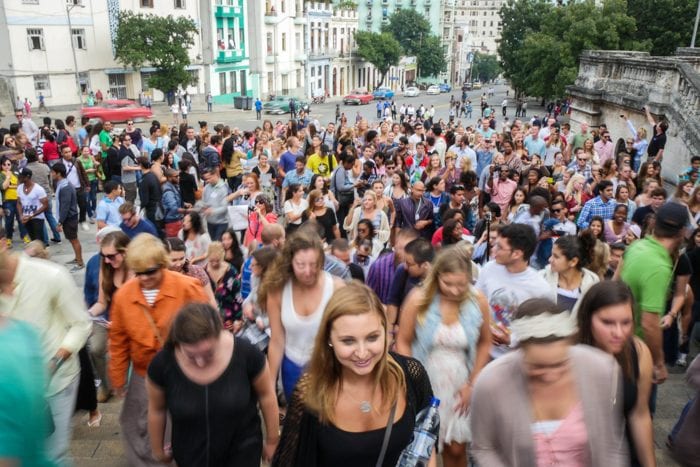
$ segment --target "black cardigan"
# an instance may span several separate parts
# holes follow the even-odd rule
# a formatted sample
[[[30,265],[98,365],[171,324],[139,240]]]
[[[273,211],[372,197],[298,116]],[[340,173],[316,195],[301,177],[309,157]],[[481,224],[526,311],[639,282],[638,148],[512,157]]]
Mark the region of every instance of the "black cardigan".
[[[317,440],[320,423],[316,415],[305,407],[303,400],[304,391],[308,389],[306,374],[300,380],[294,391],[288,409],[280,441],[271,464],[272,467],[317,467]],[[421,363],[414,359],[391,353],[391,355],[403,369],[406,380],[406,392],[407,406],[411,406],[416,414],[421,410],[429,405],[433,392],[427,373]]]

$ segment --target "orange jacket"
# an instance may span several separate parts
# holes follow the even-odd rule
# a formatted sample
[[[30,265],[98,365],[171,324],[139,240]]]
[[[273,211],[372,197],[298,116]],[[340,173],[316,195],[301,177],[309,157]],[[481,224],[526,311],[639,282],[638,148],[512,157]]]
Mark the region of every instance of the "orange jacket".
[[[153,307],[148,304],[141,290],[138,278],[133,278],[126,282],[114,295],[111,306],[110,315],[112,323],[109,333],[109,348],[110,352],[109,375],[113,387],[118,388],[125,387],[129,363],[133,361],[134,371],[144,377],[149,364],[161,347],[159,340],[156,336],[151,323],[145,314],[148,309],[164,343],[167,338],[172,320],[183,306],[190,302],[209,302],[200,283],[195,279],[167,270],[163,270],[163,278]]]

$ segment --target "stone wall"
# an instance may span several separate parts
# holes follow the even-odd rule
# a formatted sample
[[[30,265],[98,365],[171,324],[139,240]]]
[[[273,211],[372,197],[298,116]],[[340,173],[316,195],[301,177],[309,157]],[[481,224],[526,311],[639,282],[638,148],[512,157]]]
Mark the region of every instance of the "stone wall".
[[[678,173],[689,164],[690,157],[700,154],[700,52],[696,49],[679,48],[673,57],[654,57],[645,52],[611,51],[585,51],[581,58],[579,73],[575,84],[566,88],[573,99],[571,118],[572,127],[575,131],[581,122],[588,122],[593,128],[605,122],[615,139],[628,137],[630,133],[620,115],[624,114],[632,121],[637,129],[646,128],[647,140],[651,138],[652,128],[647,122],[642,107],[647,105],[656,120],[665,119],[669,122],[668,138],[663,165],[663,176],[673,183]]]
[[[12,90],[12,88],[8,80],[4,77],[0,77],[0,118],[3,118],[3,126],[9,127],[9,124],[14,122],[14,108],[15,96]],[[11,116],[11,120],[6,118]]]

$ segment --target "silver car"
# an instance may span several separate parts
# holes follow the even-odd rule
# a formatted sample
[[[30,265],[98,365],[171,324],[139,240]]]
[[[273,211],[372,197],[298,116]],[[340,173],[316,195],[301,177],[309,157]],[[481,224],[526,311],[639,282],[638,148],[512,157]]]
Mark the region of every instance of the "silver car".
[[[406,88],[403,93],[404,97],[416,97],[420,95],[420,90],[416,87],[411,86]]]

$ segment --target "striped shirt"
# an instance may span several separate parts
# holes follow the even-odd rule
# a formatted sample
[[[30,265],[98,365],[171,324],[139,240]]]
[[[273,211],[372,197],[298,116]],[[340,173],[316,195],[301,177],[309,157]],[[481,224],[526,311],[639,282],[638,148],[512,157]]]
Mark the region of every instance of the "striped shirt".
[[[144,297],[149,305],[153,306],[159,292],[159,289],[141,289],[144,296]]]

